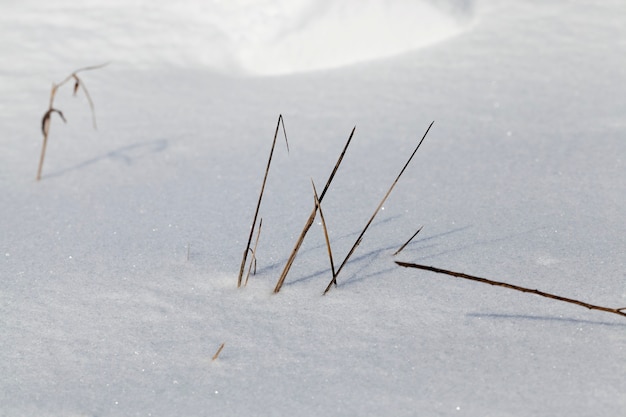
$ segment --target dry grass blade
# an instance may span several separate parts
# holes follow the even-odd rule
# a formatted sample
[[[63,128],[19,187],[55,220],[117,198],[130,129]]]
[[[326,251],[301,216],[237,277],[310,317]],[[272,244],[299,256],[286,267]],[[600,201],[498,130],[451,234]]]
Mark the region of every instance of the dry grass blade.
[[[225,343],[222,343],[219,347],[215,354],[213,355],[212,360],[213,361],[215,361],[219,356],[223,349],[225,345]]]
[[[291,267],[304,240],[314,221],[317,210],[317,206],[316,204],[305,224],[285,266],[274,289],[274,293],[278,293],[282,287]],[[343,159],[354,135],[356,127],[356,125],[352,130],[348,139],[332,171],[320,196],[318,200],[321,203]]]
[[[334,262],[332,254],[332,251],[330,243],[329,236],[325,219],[319,199],[315,185],[312,179],[311,180],[312,186],[314,191],[315,203],[316,206],[319,211],[323,229],[327,247],[332,275],[335,276],[335,271]]]
[[[597,310],[611,313],[626,317],[625,308],[612,308],[594,305],[578,300],[564,297],[540,291],[535,289],[531,289],[503,282],[491,280],[488,279],[461,273],[424,265],[395,261],[399,266],[424,270],[455,277],[474,281],[496,286],[507,288],[522,292],[535,294],[543,297],[564,302],[581,306],[591,310]]]
[[[349,252],[336,272],[324,291],[325,295],[333,285],[337,285],[336,278],[361,242],[367,230],[377,215],[399,180],[422,144],[428,133],[434,123],[434,120],[429,126],[421,139],[411,155],[379,204],[353,245]]]
[[[256,252],[258,244],[260,237],[262,225],[262,217],[259,221],[259,225],[258,227],[257,234],[254,247],[255,248],[251,249],[252,257],[250,261],[248,270],[244,284],[246,287],[252,270],[255,271],[252,273],[256,275],[256,268],[257,264],[256,257]],[[254,265],[254,270],[253,267],[253,263]]]
[[[268,159],[263,181],[256,208],[249,236],[245,250],[244,250],[238,278],[237,287],[241,287],[246,262],[253,236],[263,196],[274,151],[281,123],[283,124],[283,131],[285,136],[285,140],[288,148],[287,138],[282,115],[279,115],[273,140],[270,152]]]
[[[402,245],[392,256],[395,256],[401,252],[415,237],[419,234],[423,227],[422,225],[411,237],[411,238]]]

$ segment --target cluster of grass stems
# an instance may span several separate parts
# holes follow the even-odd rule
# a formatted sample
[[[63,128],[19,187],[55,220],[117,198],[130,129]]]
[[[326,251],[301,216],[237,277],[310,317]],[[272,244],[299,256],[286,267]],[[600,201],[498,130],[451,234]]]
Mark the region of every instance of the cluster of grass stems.
[[[337,269],[326,222],[322,207],[322,202],[342,162],[355,133],[356,127],[353,128],[326,182],[320,195],[312,178],[311,181],[313,196],[313,207],[278,279],[273,292],[278,294],[284,283],[307,234],[319,213],[324,235],[330,266],[331,278],[322,294],[337,286],[337,278],[356,250],[361,243],[368,229],[381,209],[424,141],[434,123],[431,122],[415,148],[368,220],[350,249]],[[282,115],[279,115],[273,140],[248,240],[243,255],[237,282],[238,287],[247,285],[250,275],[256,273],[256,253],[263,219],[259,220],[258,229],[256,225],[277,139],[281,125],[288,151],[287,135]],[[395,263],[402,267],[423,270],[510,289],[580,306],[588,309],[602,311],[626,317],[626,308],[615,308],[599,306],[578,300],[515,285],[425,265],[396,261]],[[392,256],[398,255],[422,231],[421,226]],[[247,260],[249,253],[251,258],[248,267],[247,273],[245,273]],[[254,246],[251,246],[255,230],[257,234]]]
[[[78,75],[81,72],[99,69],[109,64],[105,63],[100,65],[92,66],[81,68],[73,72],[62,81],[58,83],[53,83],[50,94],[49,102],[49,106],[42,119],[41,126],[43,137],[43,141],[36,178],[37,182],[41,179],[48,139],[52,115],[56,112],[65,124],[66,119],[62,111],[54,107],[54,102],[58,89],[70,81],[74,81],[73,94],[75,97],[80,89],[83,91],[87,99],[91,111],[93,127],[97,129],[95,113],[95,107],[90,95],[83,81]]]

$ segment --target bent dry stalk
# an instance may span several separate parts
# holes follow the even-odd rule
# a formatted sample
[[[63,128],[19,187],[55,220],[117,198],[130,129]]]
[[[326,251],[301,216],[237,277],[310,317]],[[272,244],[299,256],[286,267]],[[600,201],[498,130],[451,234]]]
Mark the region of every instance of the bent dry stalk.
[[[49,106],[48,110],[44,114],[41,124],[43,139],[42,149],[39,161],[36,179],[38,181],[41,179],[42,171],[47,145],[52,114],[57,113],[63,121],[66,124],[66,120],[62,112],[54,107],[54,100],[58,89],[69,81],[74,80],[73,94],[75,97],[78,91],[81,87],[84,92],[91,110],[92,116],[92,122],[95,130],[97,128],[94,104],[84,82],[76,75],[80,72],[99,69],[109,64],[105,63],[100,65],[86,67],[76,70],[59,83],[55,84],[53,83],[50,95]]]
[[[504,282],[496,281],[466,274],[424,265],[395,261],[395,263],[402,267],[420,269],[464,279],[470,280],[487,284],[511,289],[522,292],[535,294],[543,297],[581,306],[591,310],[597,310],[615,314],[626,317],[626,307],[620,308],[612,308],[590,304],[582,301],[540,291],[536,289],[532,289],[511,284]]]

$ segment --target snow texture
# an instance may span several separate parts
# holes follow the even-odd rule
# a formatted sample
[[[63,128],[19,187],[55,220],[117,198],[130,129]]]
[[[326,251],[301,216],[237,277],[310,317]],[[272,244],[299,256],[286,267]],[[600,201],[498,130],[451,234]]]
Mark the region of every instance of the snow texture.
[[[620,416],[626,408],[626,321],[620,317],[504,289],[395,266],[392,254],[422,224],[423,232],[396,258],[482,276],[611,307],[626,307],[626,8],[622,0],[364,1],[83,1],[4,0],[0,2],[0,406],[0,416],[357,416]],[[354,124],[355,138],[323,203],[336,262],[343,258],[432,119],[431,132],[341,275],[337,287],[321,297],[330,275],[322,229],[317,218],[279,295],[271,291],[314,202],[309,178],[321,189]],[[236,289],[237,277],[278,115],[284,117],[291,152],[279,137],[260,214],[263,218],[257,273],[246,288]],[[99,130],[93,130],[85,96],[71,97],[71,84],[60,89],[55,103],[69,122],[53,117],[42,181],[34,181],[41,144],[41,123],[51,85],[78,68],[106,62],[108,67],[80,74],[95,103]],[[210,360],[222,342],[226,344],[217,361]]]

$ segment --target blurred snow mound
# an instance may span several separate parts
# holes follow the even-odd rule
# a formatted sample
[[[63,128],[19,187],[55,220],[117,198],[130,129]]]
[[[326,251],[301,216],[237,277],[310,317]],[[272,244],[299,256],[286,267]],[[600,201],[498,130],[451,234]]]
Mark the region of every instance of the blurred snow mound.
[[[459,32],[463,26],[463,17],[428,1],[385,0],[371,1],[356,0],[339,2],[314,0],[284,1],[268,1],[266,7],[254,2],[256,10],[243,6],[219,27],[233,42],[236,60],[246,72],[254,74],[281,74],[332,68],[395,55],[443,40]]]
[[[471,18],[473,0],[345,0],[340,2],[328,0],[185,0],[177,2],[158,0],[89,0],[82,2],[67,0],[48,2],[26,0],[9,5],[0,19],[0,51],[4,57],[18,57],[34,66],[75,67],[107,61],[139,68],[152,68],[160,66],[204,67],[228,74],[272,75],[332,68],[395,55],[443,40],[460,32]]]

